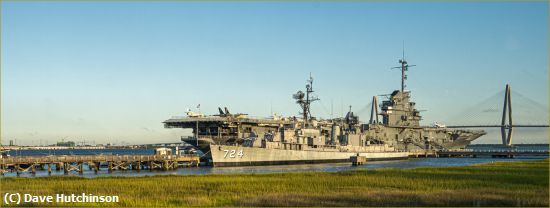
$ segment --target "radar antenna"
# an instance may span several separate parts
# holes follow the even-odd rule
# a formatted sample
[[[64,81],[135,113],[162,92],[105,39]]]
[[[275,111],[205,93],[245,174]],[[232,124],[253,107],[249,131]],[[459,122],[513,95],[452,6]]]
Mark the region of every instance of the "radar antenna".
[[[413,67],[417,65],[408,65],[407,60],[406,62],[405,57],[404,40],[403,43],[403,54],[402,59],[399,60],[399,63],[402,65],[397,67],[393,67],[390,69],[401,69],[402,74],[401,79],[401,92],[404,92],[405,86],[405,80],[407,80],[407,75],[404,73],[409,70],[408,69],[409,67]]]
[[[294,93],[293,97],[296,101],[297,105],[298,103],[302,109],[301,115],[303,116],[304,122],[307,126],[311,117],[310,106],[312,102],[319,100],[318,98],[312,95],[310,95],[314,92],[312,87],[313,83],[313,79],[310,72],[310,78],[306,81],[308,81],[308,84],[306,84],[306,91],[305,95],[302,91],[298,91],[295,95]]]

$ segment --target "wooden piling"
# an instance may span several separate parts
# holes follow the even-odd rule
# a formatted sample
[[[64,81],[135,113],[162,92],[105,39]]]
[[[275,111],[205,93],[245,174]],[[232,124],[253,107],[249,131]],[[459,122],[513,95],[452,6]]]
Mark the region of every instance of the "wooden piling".
[[[83,162],[78,162],[78,170],[79,174],[83,174]]]
[[[168,170],[169,166],[168,168],[168,162],[169,161],[165,160],[163,162],[163,168],[164,170]]]
[[[100,169],[100,162],[96,162],[94,163],[95,165],[94,172],[97,173]]]
[[[18,174],[19,176],[20,172],[21,169],[19,164],[16,164],[15,167],[17,176]]]

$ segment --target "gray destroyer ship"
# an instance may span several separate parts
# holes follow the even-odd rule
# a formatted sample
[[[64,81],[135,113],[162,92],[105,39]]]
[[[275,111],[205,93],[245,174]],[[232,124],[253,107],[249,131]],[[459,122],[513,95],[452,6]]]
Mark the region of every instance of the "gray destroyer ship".
[[[404,80],[409,66],[405,60],[401,58],[401,90],[396,90],[389,95],[388,99],[383,101],[378,112],[377,97],[373,98],[370,121],[366,123],[361,123],[356,115],[350,110],[344,118],[326,119],[317,119],[311,115],[310,107],[312,102],[317,101],[317,97],[313,96],[313,80],[310,76],[305,92],[299,91],[292,96],[301,109],[301,118],[293,117],[280,117],[275,115],[269,118],[257,118],[251,117],[246,114],[231,114],[227,108],[218,108],[220,114],[207,116],[203,114],[189,111],[186,117],[174,117],[163,122],[166,128],[181,128],[192,129],[194,136],[182,137],[182,141],[196,147],[205,153],[205,157],[215,166],[270,165],[304,163],[349,162],[351,156],[363,156],[370,160],[386,160],[407,158],[409,151],[439,150],[463,148],[472,141],[485,134],[483,130],[445,129],[444,125],[426,126],[420,126],[421,115],[415,107],[415,103],[410,101],[410,91],[405,90]],[[379,116],[383,118],[379,121]]]

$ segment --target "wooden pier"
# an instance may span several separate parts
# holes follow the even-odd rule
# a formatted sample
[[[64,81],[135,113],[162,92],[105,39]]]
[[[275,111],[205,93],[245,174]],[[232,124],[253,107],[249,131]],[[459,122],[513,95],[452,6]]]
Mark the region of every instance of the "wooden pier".
[[[18,175],[24,172],[28,172],[35,174],[37,170],[47,170],[49,174],[54,170],[59,171],[63,170],[65,174],[73,172],[83,173],[85,165],[96,173],[101,170],[101,167],[106,167],[107,171],[111,172],[115,170],[170,170],[182,167],[195,167],[199,165],[199,156],[193,155],[95,155],[67,156],[12,156],[0,159],[0,172],[2,175],[7,172],[17,172]]]
[[[427,157],[438,157],[438,155],[436,151],[434,150],[419,150],[415,151],[409,151],[409,158]]]
[[[481,157],[506,158],[513,158],[519,156],[549,156],[549,152],[545,150],[519,150],[521,151],[515,150],[478,150],[474,151],[462,150],[456,150],[454,151],[443,151],[437,152],[437,157],[474,157],[472,158]]]

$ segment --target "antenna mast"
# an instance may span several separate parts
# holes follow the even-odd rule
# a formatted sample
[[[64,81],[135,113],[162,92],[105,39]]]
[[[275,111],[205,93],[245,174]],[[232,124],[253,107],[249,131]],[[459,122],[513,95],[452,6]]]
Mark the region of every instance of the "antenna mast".
[[[403,52],[402,59],[399,60],[399,63],[402,65],[398,67],[392,67],[392,69],[401,69],[402,74],[401,79],[401,92],[404,92],[405,86],[405,81],[407,78],[406,74],[404,73],[409,70],[408,69],[409,67],[413,67],[417,65],[408,65],[407,60],[406,62],[405,57],[404,40],[403,43]]]
[[[313,79],[310,72],[310,78],[306,81],[308,81],[308,84],[306,84],[306,91],[305,95],[302,91],[298,91],[295,95],[294,93],[293,97],[296,101],[297,105],[298,103],[302,109],[301,115],[303,116],[304,122],[307,126],[311,117],[310,106],[312,102],[319,100],[318,98],[312,95],[309,95],[314,92],[312,87],[313,83]]]

